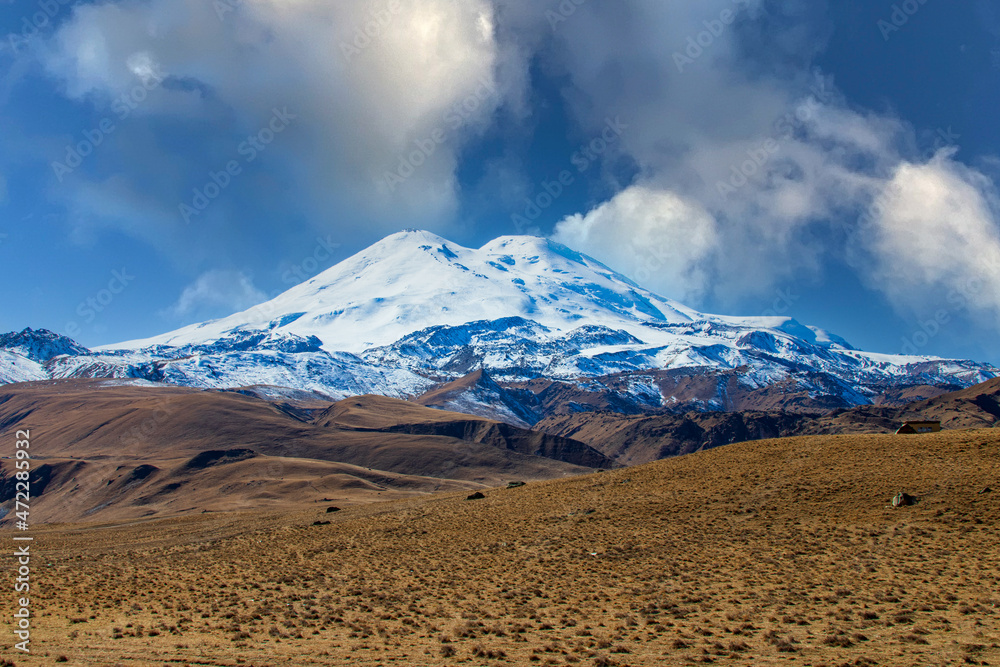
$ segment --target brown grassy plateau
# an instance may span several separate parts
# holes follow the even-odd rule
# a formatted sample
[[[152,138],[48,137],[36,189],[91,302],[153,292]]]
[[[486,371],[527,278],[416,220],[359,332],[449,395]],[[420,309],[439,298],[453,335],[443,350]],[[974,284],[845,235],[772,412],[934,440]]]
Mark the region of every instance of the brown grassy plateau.
[[[119,524],[53,524],[35,528],[33,655],[6,655],[21,665],[129,665],[683,665],[687,664],[824,666],[1000,665],[1000,429],[981,429],[915,436],[868,435],[820,436],[743,443],[632,468],[485,491],[485,500],[468,501],[464,492],[352,506],[331,514],[315,511],[220,513]],[[918,497],[917,505],[893,509],[888,500],[901,490]],[[10,638],[10,615],[5,613],[3,633]]]

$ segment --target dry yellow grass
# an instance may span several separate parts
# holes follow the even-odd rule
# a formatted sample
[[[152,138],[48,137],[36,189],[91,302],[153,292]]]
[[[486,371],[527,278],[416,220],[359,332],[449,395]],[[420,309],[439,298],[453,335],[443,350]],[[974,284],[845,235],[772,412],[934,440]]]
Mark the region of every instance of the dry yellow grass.
[[[336,513],[213,514],[116,526],[52,525],[36,530],[34,655],[9,657],[20,665],[49,665],[63,655],[69,665],[678,665],[697,663],[728,665],[1000,665],[1000,491],[981,493],[987,485],[1000,490],[1000,430],[990,429],[915,436],[828,436],[744,443],[640,467],[487,492],[485,500],[467,501],[464,493],[351,507]],[[892,509],[888,499],[903,490],[920,499],[913,507]]]

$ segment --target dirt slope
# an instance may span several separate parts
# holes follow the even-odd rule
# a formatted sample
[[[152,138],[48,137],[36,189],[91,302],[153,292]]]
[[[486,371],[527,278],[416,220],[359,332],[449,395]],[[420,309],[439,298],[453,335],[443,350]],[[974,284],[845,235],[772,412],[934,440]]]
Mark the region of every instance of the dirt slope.
[[[36,653],[16,665],[48,665],[61,655],[72,665],[165,665],[512,665],[648,666],[698,664],[745,666],[807,665],[836,667],[1000,664],[1000,431],[989,429],[914,436],[818,436],[737,444],[628,469],[486,491],[484,500],[465,501],[465,492],[346,508],[343,512],[215,514],[118,526],[48,526],[37,531]],[[888,500],[900,490],[916,496],[916,506],[893,508]]]
[[[540,456],[591,468],[616,468],[615,461],[589,446],[577,441],[559,436],[519,428],[509,424],[484,418],[422,407],[384,397],[368,395],[342,400],[316,416],[313,421],[322,426],[355,429],[359,431],[376,430],[385,433],[400,433],[417,436],[437,435],[451,437],[465,441],[489,445],[497,448],[534,456]]]
[[[240,393],[157,387],[116,386],[96,379],[6,385],[0,389],[0,441],[12,442],[16,429],[31,429],[35,488],[46,492],[32,505],[36,522],[156,516],[188,511],[316,505],[328,498],[349,504],[455,488],[473,488],[516,480],[536,480],[579,474],[611,463],[582,443],[379,397],[362,397],[334,405],[317,416]],[[212,460],[212,466],[191,465],[206,453],[242,450],[246,455]],[[0,461],[0,479],[8,479],[14,461]],[[12,488],[0,496],[0,510],[11,506]],[[555,456],[596,465],[586,467],[544,457]]]
[[[534,425],[537,430],[585,442],[621,463],[631,465],[747,440],[804,435],[863,433],[893,433],[904,420],[924,419],[939,420],[949,429],[991,427],[1000,422],[1000,378],[960,391],[945,394],[900,407],[882,406],[863,406],[851,409],[839,409],[823,414],[748,411],[720,413],[716,412],[691,412],[680,415],[624,415],[616,413],[579,413],[549,417]],[[918,396],[933,392],[924,388],[913,388],[912,395]]]
[[[940,420],[945,428],[972,428],[991,427],[1000,424],[1000,377],[964,390],[947,394],[909,405],[904,412],[904,417],[911,419],[921,418]]]

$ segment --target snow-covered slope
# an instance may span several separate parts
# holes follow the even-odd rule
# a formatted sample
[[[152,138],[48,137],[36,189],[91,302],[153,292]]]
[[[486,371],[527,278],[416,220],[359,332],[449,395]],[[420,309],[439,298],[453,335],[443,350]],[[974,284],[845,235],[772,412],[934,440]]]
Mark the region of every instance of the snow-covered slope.
[[[7,350],[0,349],[0,384],[6,384],[47,379],[49,376],[44,367],[33,360]]]
[[[191,326],[150,339],[126,342],[87,352],[64,354],[43,361],[48,377],[131,377],[208,388],[273,385],[323,394],[335,398],[367,392],[400,397],[420,395],[431,388],[484,368],[496,381],[512,383],[544,378],[612,390],[645,407],[683,408],[675,396],[667,395],[647,375],[651,372],[736,373],[742,386],[752,390],[773,388],[818,397],[834,396],[841,405],[865,403],[889,387],[917,384],[969,386],[998,375],[994,367],[969,361],[871,354],[855,350],[844,339],[785,317],[730,317],[704,314],[644,289],[595,260],[544,238],[517,236],[501,237],[478,249],[467,249],[428,232],[409,230],[388,237],[266,303],[225,318]],[[719,397],[704,396],[690,406],[725,405]],[[629,376],[628,382],[601,379]],[[21,374],[35,371],[20,363]]]
[[[150,339],[120,343],[107,349],[138,349],[157,345],[178,346],[209,343],[235,330],[275,330],[320,339],[327,350],[360,353],[372,347],[388,345],[406,335],[433,326],[457,326],[468,322],[520,317],[554,330],[568,331],[583,325],[641,328],[644,323],[685,323],[704,318],[699,313],[645,290],[595,260],[537,236],[500,237],[478,250],[464,248],[426,231],[407,231],[394,234],[270,301],[226,318],[196,325]]]
[[[534,403],[533,397],[525,396],[525,392],[512,392],[503,388],[492,379],[485,370],[480,369],[460,379],[436,387],[414,400],[419,404],[448,411],[485,416],[517,426],[527,427],[539,420],[540,415],[527,407],[524,403]]]
[[[72,355],[87,354],[91,351],[69,338],[46,330],[34,330],[29,327],[19,332],[13,332],[5,334],[0,334],[0,349],[20,355],[38,363],[43,363],[60,355]]]
[[[0,384],[5,384],[48,379],[52,376],[46,366],[50,360],[62,357],[72,357],[90,354],[89,350],[68,338],[46,330],[35,330],[27,328],[21,331],[0,334]]]

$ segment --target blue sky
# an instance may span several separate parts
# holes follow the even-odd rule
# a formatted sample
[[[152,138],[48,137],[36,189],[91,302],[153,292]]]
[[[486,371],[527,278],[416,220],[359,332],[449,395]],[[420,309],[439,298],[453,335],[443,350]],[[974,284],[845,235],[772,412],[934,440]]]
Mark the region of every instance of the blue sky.
[[[772,0],[635,1],[418,0],[321,2],[317,0],[154,0],[101,3],[15,0],[0,8],[0,214],[0,331],[39,326],[69,334],[89,346],[147,336],[254,305],[398,229],[420,226],[472,247],[504,234],[537,232],[587,252],[658,292],[710,312],[750,315],[775,312],[830,329],[866,350],[975,358],[1000,365],[1000,213],[995,185],[1000,175],[1000,12],[990,3]]]

